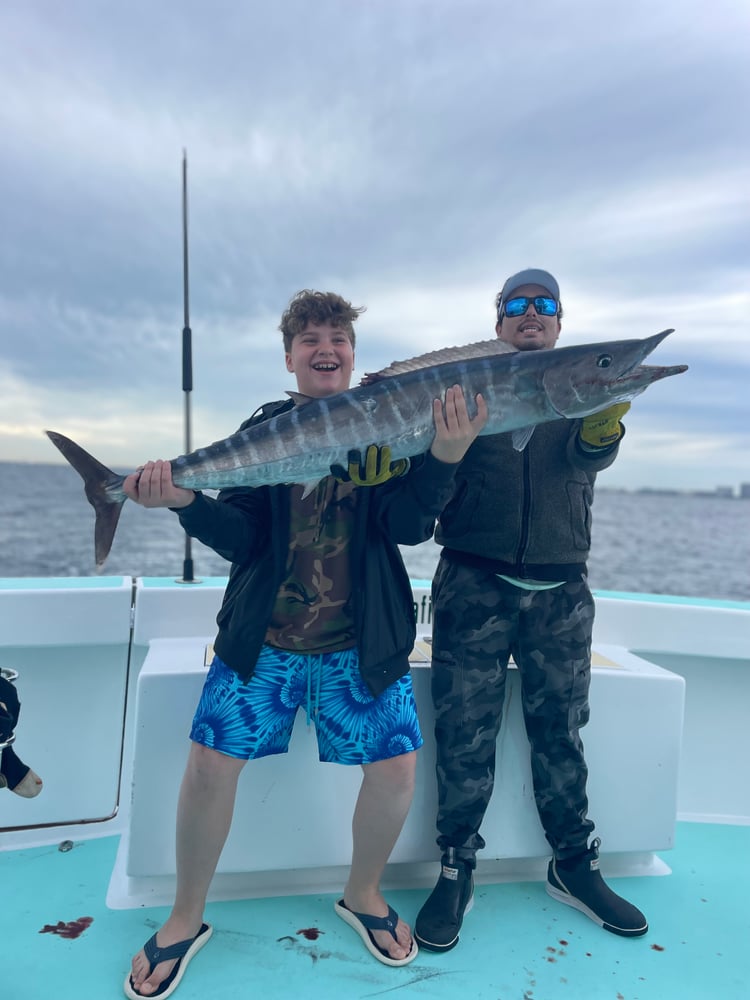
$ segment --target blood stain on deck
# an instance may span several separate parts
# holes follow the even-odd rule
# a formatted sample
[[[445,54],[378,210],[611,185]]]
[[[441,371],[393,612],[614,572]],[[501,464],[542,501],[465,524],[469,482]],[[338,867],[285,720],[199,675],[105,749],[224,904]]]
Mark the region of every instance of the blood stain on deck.
[[[325,932],[322,931],[315,927],[309,927],[311,928],[300,929],[296,933],[303,936],[308,940],[312,941],[317,940],[319,936]]]
[[[93,922],[93,918],[88,916],[80,917],[76,920],[67,922],[59,921],[55,925],[47,924],[39,931],[40,934],[45,933],[55,934],[66,939],[77,939]]]

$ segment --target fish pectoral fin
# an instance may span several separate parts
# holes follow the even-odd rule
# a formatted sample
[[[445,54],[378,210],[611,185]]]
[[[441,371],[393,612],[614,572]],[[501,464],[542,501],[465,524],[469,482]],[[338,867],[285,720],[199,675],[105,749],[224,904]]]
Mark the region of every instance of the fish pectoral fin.
[[[317,479],[316,480],[302,484],[303,488],[302,499],[304,499],[312,493],[317,487],[320,481],[321,480]]]
[[[511,436],[513,448],[519,452],[523,451],[534,433],[535,425],[532,425],[527,427],[517,429],[511,432]]]

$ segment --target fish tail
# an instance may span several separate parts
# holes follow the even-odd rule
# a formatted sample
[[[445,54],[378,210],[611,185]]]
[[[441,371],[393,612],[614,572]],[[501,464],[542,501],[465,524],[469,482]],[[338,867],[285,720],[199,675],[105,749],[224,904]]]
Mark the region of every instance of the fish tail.
[[[95,556],[97,570],[101,570],[111,548],[122,507],[126,498],[120,489],[124,478],[106,467],[73,441],[61,434],[51,431],[44,431],[51,441],[83,479],[87,498],[95,511]]]

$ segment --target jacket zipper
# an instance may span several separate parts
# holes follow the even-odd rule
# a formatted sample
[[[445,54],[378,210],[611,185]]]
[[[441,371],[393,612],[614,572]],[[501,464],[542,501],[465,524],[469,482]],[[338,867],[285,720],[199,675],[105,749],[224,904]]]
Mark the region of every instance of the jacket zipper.
[[[516,568],[519,579],[523,574],[523,569],[530,532],[529,528],[531,500],[530,452],[531,448],[530,440],[523,452],[523,498],[521,518],[521,534],[516,557]]]

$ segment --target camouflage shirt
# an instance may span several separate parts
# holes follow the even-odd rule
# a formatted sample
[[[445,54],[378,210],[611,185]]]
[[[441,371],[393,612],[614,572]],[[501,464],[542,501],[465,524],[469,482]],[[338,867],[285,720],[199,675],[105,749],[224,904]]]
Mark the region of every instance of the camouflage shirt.
[[[291,489],[289,547],[285,578],[278,591],[265,639],[268,644],[282,649],[310,653],[330,652],[352,647],[357,642],[352,604],[352,585],[349,558],[349,546],[354,525],[357,491],[351,483],[342,484],[329,475],[304,499],[302,486]]]

